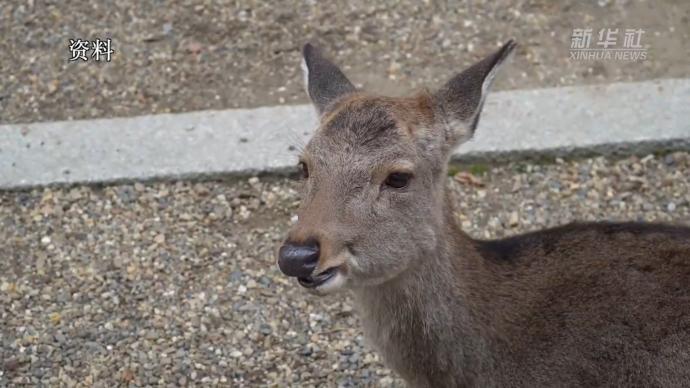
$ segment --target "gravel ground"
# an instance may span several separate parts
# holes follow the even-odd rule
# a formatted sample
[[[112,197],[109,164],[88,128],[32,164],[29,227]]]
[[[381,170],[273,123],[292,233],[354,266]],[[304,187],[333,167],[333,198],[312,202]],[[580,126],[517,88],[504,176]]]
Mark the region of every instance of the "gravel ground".
[[[295,181],[250,179],[237,182],[188,182],[43,189],[0,194],[0,386],[143,386],[147,385],[294,386],[393,386],[400,383],[364,342],[347,294],[315,298],[278,273],[273,254],[283,237],[298,200]],[[690,153],[681,153],[614,160],[599,158],[541,164],[519,163],[488,167],[477,164],[449,179],[455,194],[458,216],[465,230],[480,238],[502,236],[572,221],[598,219],[668,221],[690,224]]]
[[[628,0],[568,1],[524,0],[469,0],[454,4],[444,1],[359,0],[344,2],[230,0],[140,1],[134,0],[102,1],[10,0],[0,2],[0,123],[23,122],[118,116],[305,102],[300,71],[300,45],[309,40],[323,47],[351,76],[354,82],[384,93],[396,94],[423,85],[435,85],[487,53],[512,36],[522,43],[511,66],[497,82],[496,89],[558,86],[690,76],[690,2],[682,0],[644,1]],[[614,61],[570,61],[568,53],[573,27],[594,29],[593,46],[600,28],[620,28],[619,42],[625,28],[641,28],[645,30],[641,43],[649,49],[649,59],[638,62]],[[69,38],[90,40],[112,38],[113,57],[111,63],[69,62]]]

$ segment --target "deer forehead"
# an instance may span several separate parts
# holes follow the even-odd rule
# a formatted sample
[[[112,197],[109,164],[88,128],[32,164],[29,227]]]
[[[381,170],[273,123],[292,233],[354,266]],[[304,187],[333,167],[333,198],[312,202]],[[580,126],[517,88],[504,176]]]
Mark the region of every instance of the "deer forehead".
[[[328,110],[322,115],[320,125],[313,138],[309,148],[312,152],[320,149],[327,152],[342,151],[372,155],[378,153],[384,153],[388,150],[394,153],[400,153],[406,150],[411,152],[416,139],[429,130],[433,123],[433,111],[429,97],[423,94],[412,98],[400,98],[378,97],[356,94],[344,98]]]

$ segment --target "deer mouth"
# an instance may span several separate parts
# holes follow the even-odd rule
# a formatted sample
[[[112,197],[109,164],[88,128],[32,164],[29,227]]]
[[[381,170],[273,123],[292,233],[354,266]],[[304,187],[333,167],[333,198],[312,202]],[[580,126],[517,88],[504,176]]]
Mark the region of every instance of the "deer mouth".
[[[316,275],[305,277],[298,277],[298,281],[300,285],[304,287],[309,289],[313,289],[318,287],[324,284],[337,275],[339,267],[332,267]]]

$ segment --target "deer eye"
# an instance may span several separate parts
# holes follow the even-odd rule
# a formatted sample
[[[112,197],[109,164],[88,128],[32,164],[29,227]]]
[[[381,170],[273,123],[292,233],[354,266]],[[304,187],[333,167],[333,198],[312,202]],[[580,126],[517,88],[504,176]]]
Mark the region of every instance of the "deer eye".
[[[399,189],[407,187],[411,178],[412,178],[412,174],[408,173],[400,172],[396,172],[389,174],[385,181],[385,185],[392,188]]]
[[[309,177],[309,171],[308,167],[305,162],[301,162],[300,160],[299,165],[299,167],[301,171],[301,175],[303,179],[305,179]]]

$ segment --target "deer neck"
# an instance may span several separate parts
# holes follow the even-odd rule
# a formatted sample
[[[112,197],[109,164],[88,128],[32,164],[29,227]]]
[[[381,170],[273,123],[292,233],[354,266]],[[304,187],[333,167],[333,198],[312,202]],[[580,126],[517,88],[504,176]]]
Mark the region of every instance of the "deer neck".
[[[413,362],[427,363],[430,368],[449,362],[448,368],[467,368],[478,363],[487,346],[479,321],[483,321],[468,300],[468,294],[472,293],[472,289],[463,278],[480,275],[481,261],[471,238],[462,232],[453,219],[452,210],[448,209],[444,217],[444,224],[439,227],[436,249],[419,258],[416,265],[396,278],[378,286],[355,291],[355,302],[359,307],[366,335],[392,365],[399,364],[399,371],[409,368],[404,359],[405,349],[413,349],[420,358]],[[440,338],[454,338],[452,345]],[[462,273],[467,270],[471,271],[471,275]]]
[[[477,253],[471,238],[464,233],[451,221],[447,221],[440,229],[436,247],[433,251],[425,252],[417,260],[414,266],[393,279],[382,284],[355,290],[356,298],[364,308],[371,307],[372,312],[379,311],[393,315],[426,314],[442,314],[448,304],[452,302],[457,307],[466,308],[465,303],[466,295],[469,289],[463,280],[463,270],[471,267],[476,274],[475,264]]]

